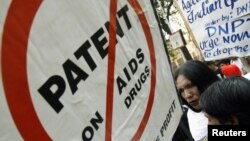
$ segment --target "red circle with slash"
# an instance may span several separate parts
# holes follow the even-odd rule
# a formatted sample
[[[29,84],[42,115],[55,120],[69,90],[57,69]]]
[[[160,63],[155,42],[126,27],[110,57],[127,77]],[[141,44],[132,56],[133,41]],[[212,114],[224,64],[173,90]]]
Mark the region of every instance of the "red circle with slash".
[[[28,140],[32,140],[37,139],[45,141],[48,140],[52,140],[42,125],[35,111],[31,98],[29,90],[27,72],[27,56],[28,42],[30,30],[35,16],[43,0],[24,0],[26,1],[13,0],[10,5],[8,13],[6,18],[4,27],[3,31],[2,46],[2,52],[1,56],[2,62],[2,73],[3,85],[7,101],[11,114],[16,125],[23,139]],[[145,113],[144,112],[143,118],[132,140],[139,140],[142,135],[145,128],[149,119],[149,118],[153,104],[155,92],[156,70],[156,64],[154,46],[153,41],[148,23],[144,14],[139,11],[143,11],[142,10],[139,4],[136,0],[129,0],[130,5],[131,5],[138,16],[146,38],[150,54],[151,72],[151,82],[148,101]],[[112,124],[112,120],[107,119],[105,124]],[[112,111],[105,113],[110,116],[112,117]],[[106,136],[112,136],[107,134],[107,133],[111,134],[113,132],[106,132]],[[115,72],[109,71],[107,73],[113,73]],[[112,105],[113,104],[105,103],[108,105]],[[111,32],[110,32],[110,34],[116,34]],[[117,1],[115,3],[117,6]]]

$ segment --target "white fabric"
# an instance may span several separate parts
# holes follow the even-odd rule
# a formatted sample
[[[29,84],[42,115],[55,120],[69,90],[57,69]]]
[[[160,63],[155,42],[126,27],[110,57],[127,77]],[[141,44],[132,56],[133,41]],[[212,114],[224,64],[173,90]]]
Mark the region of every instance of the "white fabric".
[[[243,69],[243,65],[240,59],[240,58],[235,59],[237,60],[232,60],[231,59],[230,64],[235,64],[237,66],[238,66],[239,70],[240,69],[242,76],[244,74]]]
[[[205,116],[203,112],[201,112],[197,113],[193,111],[190,109],[189,108],[187,114],[189,125],[190,131],[195,141],[203,141],[207,136],[207,132],[208,132],[207,130],[208,120]]]
[[[250,72],[246,74],[243,76],[244,77],[250,80]]]

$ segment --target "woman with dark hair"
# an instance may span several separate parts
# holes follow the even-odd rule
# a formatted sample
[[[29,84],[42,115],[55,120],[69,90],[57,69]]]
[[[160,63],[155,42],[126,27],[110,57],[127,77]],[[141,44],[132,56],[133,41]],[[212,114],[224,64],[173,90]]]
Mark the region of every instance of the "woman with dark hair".
[[[219,77],[204,63],[199,61],[195,61],[191,60],[193,61],[188,61],[181,66],[181,67],[177,69],[174,75],[174,78],[176,82],[176,86],[178,91],[179,91],[181,99],[184,105],[187,105],[188,109],[187,113],[187,117],[190,131],[195,141],[202,141],[206,139],[207,135],[207,118],[205,117],[203,112],[201,112],[201,107],[199,103],[200,97],[204,90],[210,85],[214,82],[219,80]]]
[[[230,77],[232,78],[227,78],[213,84],[206,89],[202,95],[200,99],[200,103],[204,112],[208,119],[208,124],[211,125],[219,125],[223,124],[236,125],[250,125],[250,82],[248,79],[241,77]]]

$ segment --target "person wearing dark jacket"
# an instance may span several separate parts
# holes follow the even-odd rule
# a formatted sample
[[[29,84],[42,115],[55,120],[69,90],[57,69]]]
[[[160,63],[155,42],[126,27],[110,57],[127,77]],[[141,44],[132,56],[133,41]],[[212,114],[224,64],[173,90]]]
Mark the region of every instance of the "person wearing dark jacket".
[[[218,77],[222,79],[223,77],[224,79],[224,76],[221,70],[221,67],[216,65],[214,61],[206,61],[205,63]]]

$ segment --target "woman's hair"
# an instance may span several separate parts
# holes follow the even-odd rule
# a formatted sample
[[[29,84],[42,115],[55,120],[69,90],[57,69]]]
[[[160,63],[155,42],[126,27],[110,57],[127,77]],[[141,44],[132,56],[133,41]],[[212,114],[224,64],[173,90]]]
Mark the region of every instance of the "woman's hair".
[[[202,62],[198,61],[195,61],[191,60],[193,61],[188,61],[185,63],[179,68],[177,70],[174,75],[174,78],[176,81],[179,75],[183,75],[195,85],[197,86],[201,94],[210,84],[211,84],[216,81],[219,80],[218,76],[210,69],[209,68],[207,65]]]
[[[198,90],[199,90],[200,94],[210,85],[214,82],[220,79],[219,78],[205,63],[195,60],[190,60],[192,61],[188,61],[178,68],[175,73],[174,76],[175,81],[176,81],[179,75],[184,75],[187,79],[191,81],[193,85],[197,86]],[[192,110],[197,111],[191,106],[181,97],[183,103],[188,105]]]
[[[230,77],[232,78],[227,78],[220,81],[216,82],[207,88],[202,95],[200,99],[200,103],[202,107],[203,111],[212,116],[219,119],[219,120],[222,124],[226,122],[232,118],[232,116],[235,116],[239,120],[239,124],[250,124],[250,80],[247,79],[242,77]]]

